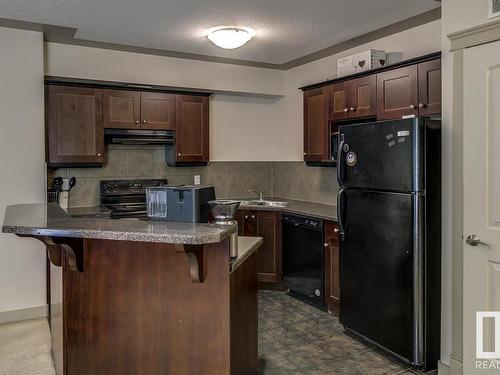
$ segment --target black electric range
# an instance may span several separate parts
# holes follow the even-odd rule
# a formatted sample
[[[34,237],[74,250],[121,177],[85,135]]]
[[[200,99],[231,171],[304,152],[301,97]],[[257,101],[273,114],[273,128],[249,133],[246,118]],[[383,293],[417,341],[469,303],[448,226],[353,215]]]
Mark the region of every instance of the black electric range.
[[[100,206],[111,211],[111,219],[131,218],[142,219],[147,218],[146,188],[151,187],[166,185],[167,179],[136,179],[134,180],[108,180],[100,181]]]

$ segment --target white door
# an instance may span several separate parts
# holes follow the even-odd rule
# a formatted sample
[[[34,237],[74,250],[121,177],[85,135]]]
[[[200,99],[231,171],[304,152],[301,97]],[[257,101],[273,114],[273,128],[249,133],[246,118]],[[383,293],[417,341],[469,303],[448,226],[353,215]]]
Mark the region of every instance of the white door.
[[[494,317],[484,317],[479,320],[483,325],[483,343],[476,339],[477,311],[500,312],[500,41],[464,50],[464,113],[463,132],[464,150],[463,154],[464,176],[464,258],[463,302],[464,324],[463,328],[464,338],[464,374],[500,374],[500,368],[487,368],[493,366],[500,367],[500,316],[496,321],[496,336],[495,331]],[[476,235],[467,241],[467,236]],[[478,352],[488,352],[481,355],[477,356]]]

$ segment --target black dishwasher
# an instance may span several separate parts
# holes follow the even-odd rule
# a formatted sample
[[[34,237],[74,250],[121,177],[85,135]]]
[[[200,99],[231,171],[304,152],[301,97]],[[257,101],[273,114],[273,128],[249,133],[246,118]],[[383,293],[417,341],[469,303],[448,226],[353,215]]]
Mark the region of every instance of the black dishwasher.
[[[283,237],[282,245],[283,251],[283,283],[289,290],[290,295],[321,309],[326,309],[323,300],[324,286],[323,275],[324,257],[323,234],[323,221],[319,219],[296,215],[284,214],[282,219]]]

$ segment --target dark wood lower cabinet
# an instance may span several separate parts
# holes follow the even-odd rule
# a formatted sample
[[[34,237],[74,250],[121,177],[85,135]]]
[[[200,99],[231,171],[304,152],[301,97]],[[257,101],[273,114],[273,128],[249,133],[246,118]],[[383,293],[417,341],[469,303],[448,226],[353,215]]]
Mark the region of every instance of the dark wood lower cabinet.
[[[263,238],[263,245],[258,249],[257,264],[257,279],[259,282],[276,283],[280,283],[282,279],[282,235],[281,212],[274,211],[254,210],[239,210],[237,218],[239,226],[239,234],[243,236],[254,236]]]
[[[340,283],[339,272],[340,268],[339,249],[339,228],[336,223],[329,221],[324,221],[324,238],[325,242],[324,244],[325,248],[324,255],[324,283],[325,287],[324,300],[331,312],[338,315],[340,302]]]

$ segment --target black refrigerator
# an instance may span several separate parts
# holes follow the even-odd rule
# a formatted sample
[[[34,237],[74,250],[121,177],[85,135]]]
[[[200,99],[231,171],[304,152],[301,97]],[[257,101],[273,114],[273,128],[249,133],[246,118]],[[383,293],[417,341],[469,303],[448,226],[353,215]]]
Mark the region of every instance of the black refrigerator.
[[[340,233],[340,321],[347,330],[359,335],[408,363],[427,371],[436,368],[440,352],[441,246],[441,123],[439,119],[425,118],[413,118],[339,126],[339,151],[337,173],[340,187],[337,204]]]

